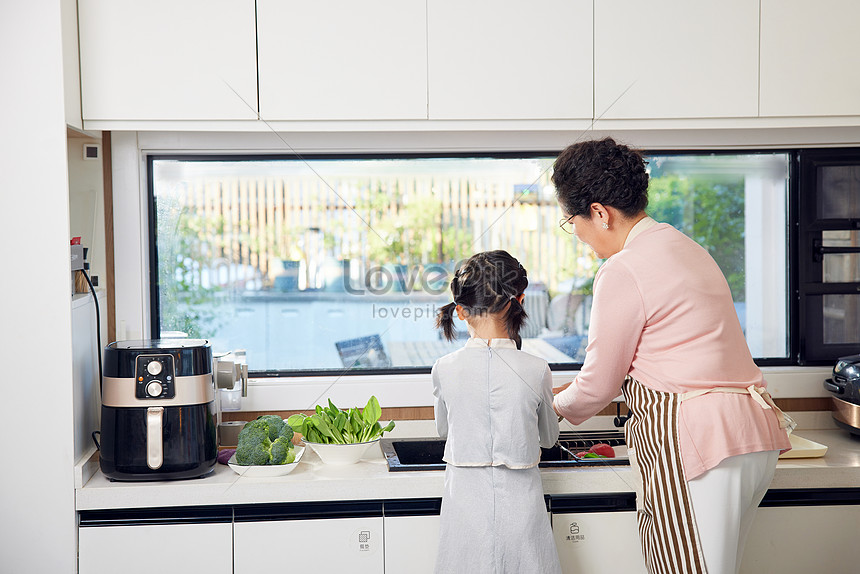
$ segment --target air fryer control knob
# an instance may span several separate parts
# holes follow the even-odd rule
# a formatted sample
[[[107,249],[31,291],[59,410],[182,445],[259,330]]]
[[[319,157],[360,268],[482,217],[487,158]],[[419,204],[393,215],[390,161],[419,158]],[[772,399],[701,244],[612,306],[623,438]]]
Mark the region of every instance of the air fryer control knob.
[[[146,391],[149,396],[155,397],[161,395],[163,389],[162,384],[158,381],[151,381],[146,387]]]
[[[162,370],[162,363],[156,360],[153,360],[147,364],[146,368],[149,374],[154,376],[159,374]]]

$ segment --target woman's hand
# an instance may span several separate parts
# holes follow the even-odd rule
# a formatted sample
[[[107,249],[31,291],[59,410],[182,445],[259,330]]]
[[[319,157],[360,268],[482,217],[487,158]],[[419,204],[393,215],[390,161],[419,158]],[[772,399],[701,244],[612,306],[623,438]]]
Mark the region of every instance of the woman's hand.
[[[552,389],[553,395],[556,395],[568,388],[572,383],[572,381],[558,387],[555,387]]]
[[[573,381],[572,381],[558,387],[554,387],[552,390],[554,397],[561,392],[565,390],[571,385]],[[559,418],[560,423],[564,418],[562,414],[558,410],[556,406],[556,402],[554,399],[552,406],[554,411],[555,411]]]

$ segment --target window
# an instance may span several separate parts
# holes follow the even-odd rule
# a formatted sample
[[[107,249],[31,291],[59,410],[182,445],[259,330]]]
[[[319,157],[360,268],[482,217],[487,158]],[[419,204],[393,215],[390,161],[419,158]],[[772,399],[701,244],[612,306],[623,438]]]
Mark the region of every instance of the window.
[[[582,363],[587,339],[592,279],[600,263],[588,248],[558,228],[559,213],[550,179],[555,153],[452,156],[267,156],[263,157],[149,156],[148,170],[151,199],[153,336],[207,337],[216,349],[246,348],[249,367],[256,374],[317,373],[352,371],[426,372],[437,358],[463,344],[443,341],[434,327],[436,309],[450,301],[448,283],[459,261],[480,250],[506,249],[521,261],[530,275],[525,305],[530,317],[522,332],[524,349],[547,359],[556,368],[576,368]],[[750,347],[757,359],[789,358],[787,267],[787,200],[789,155],[785,153],[748,154],[668,154],[648,156],[651,179],[649,215],[678,227],[710,250],[727,277]]]
[[[835,358],[858,353],[860,349],[860,150],[807,150],[800,154],[800,251],[799,255],[800,279],[799,288],[801,312],[800,337],[802,362],[831,364]]]
[[[655,155],[648,157],[650,173],[648,213],[657,220],[669,223],[705,247],[719,265],[729,285],[742,328],[753,356],[758,359],[784,359],[790,357],[788,279],[787,212],[789,157],[787,153],[758,153],[760,154]]]

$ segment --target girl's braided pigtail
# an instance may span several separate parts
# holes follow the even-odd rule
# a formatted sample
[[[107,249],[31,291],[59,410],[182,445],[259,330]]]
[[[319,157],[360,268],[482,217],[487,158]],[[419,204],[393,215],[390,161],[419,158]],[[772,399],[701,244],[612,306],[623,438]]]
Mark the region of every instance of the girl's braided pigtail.
[[[435,325],[437,329],[441,329],[443,335],[446,340],[451,341],[455,339],[454,314],[456,310],[456,303],[452,302],[439,308],[437,312]]]
[[[527,313],[519,301],[516,297],[511,297],[510,302],[510,306],[505,317],[506,329],[512,339],[517,340],[519,339],[519,332],[527,318]]]

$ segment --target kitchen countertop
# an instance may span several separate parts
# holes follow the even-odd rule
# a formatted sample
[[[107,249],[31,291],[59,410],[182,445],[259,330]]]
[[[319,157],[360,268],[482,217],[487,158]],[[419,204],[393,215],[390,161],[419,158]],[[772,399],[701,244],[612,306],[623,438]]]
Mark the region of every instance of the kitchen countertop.
[[[96,453],[84,458],[76,467],[76,510],[253,504],[319,501],[423,498],[442,497],[444,471],[389,472],[380,448],[376,446],[370,449],[359,463],[346,466],[324,465],[313,451],[307,448],[300,463],[289,475],[273,478],[241,477],[226,465],[216,464],[213,472],[202,478],[186,480],[145,482],[111,482],[99,471]],[[771,489],[858,487],[860,483],[860,440],[833,425],[828,413],[824,416],[799,413],[794,418],[816,423],[812,427],[796,429],[795,435],[829,446],[826,455],[819,458],[780,459]],[[582,469],[541,469],[545,494],[593,494],[633,492],[630,467],[614,467]],[[433,421],[401,421],[389,436],[393,438],[435,436]],[[605,421],[596,420],[576,428],[609,428]]]

